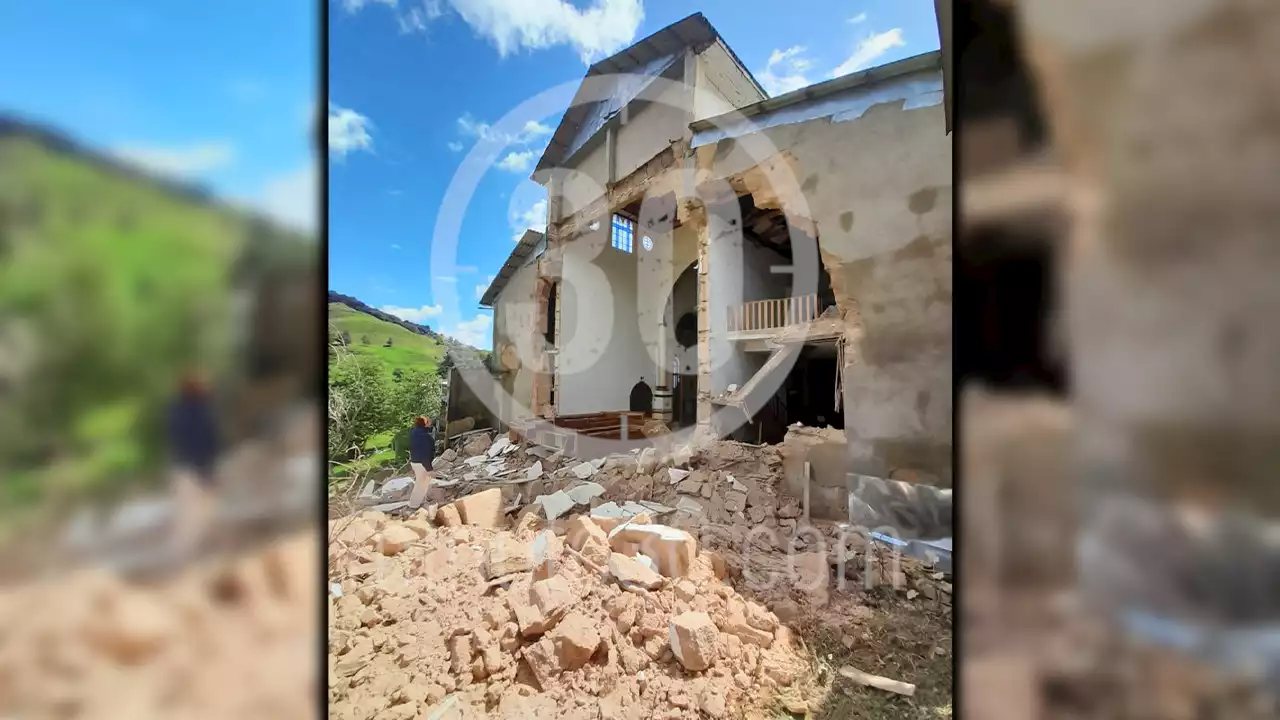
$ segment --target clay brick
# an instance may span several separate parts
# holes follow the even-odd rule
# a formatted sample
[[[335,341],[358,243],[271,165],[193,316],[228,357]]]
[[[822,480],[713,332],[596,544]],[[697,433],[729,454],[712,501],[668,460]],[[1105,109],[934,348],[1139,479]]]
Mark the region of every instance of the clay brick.
[[[552,641],[558,667],[562,670],[573,670],[584,666],[594,654],[601,640],[593,622],[583,613],[575,611],[568,614],[549,635]]]
[[[462,525],[461,517],[457,508],[454,504],[446,504],[438,509],[436,516],[436,522],[442,526],[448,528],[458,527]]]
[[[685,669],[696,672],[708,669],[718,659],[720,648],[719,632],[714,623],[706,613],[698,612],[686,612],[671,619],[669,627],[669,645],[675,657]]]
[[[380,534],[378,540],[378,549],[383,555],[392,556],[404,551],[410,544],[419,540],[419,535],[411,529],[399,524],[390,524]]]
[[[608,533],[590,518],[583,516],[578,516],[569,520],[566,526],[566,537],[569,546],[575,550],[580,551],[589,540],[596,539],[608,544]]]
[[[535,580],[545,580],[557,574],[563,555],[563,541],[550,530],[541,532],[535,539],[531,547],[533,567],[533,575]]]
[[[527,572],[531,570],[533,566],[531,551],[528,546],[507,536],[500,535],[490,540],[485,557],[485,572],[486,578],[491,580],[495,578],[516,573]]]
[[[566,580],[561,577],[557,576],[535,582],[532,587],[532,596],[534,603],[544,618],[552,623],[577,600]]]
[[[459,514],[463,524],[491,528],[499,528],[505,526],[505,517],[501,490],[497,488],[492,488],[487,490],[467,496],[456,501]]]
[[[623,587],[635,586],[648,590],[658,589],[663,583],[663,578],[657,573],[645,566],[639,561],[618,553],[614,553],[609,556],[608,565],[609,571]]]
[[[687,532],[666,526],[653,524],[639,525],[633,524],[617,528],[610,536],[610,544],[615,552],[622,552],[628,544],[638,546],[640,552],[653,559],[659,572],[666,577],[682,577],[688,574],[697,553],[697,543],[693,536]]]

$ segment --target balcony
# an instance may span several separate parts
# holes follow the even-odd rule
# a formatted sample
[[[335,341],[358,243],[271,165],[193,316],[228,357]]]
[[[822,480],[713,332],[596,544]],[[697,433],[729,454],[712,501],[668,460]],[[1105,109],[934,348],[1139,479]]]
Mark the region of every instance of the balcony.
[[[747,302],[729,308],[728,329],[729,333],[755,333],[806,324],[816,319],[824,308],[819,303],[817,293],[807,295]]]

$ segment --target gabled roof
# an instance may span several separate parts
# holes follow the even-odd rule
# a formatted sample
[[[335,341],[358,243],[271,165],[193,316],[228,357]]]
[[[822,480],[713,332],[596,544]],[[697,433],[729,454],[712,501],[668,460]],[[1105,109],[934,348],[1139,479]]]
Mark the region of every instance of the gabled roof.
[[[525,232],[494,279],[481,298],[479,304],[483,307],[493,307],[499,295],[507,283],[516,272],[525,265],[527,261],[545,239],[545,234],[531,229]]]
[[[559,166],[584,146],[610,119],[683,58],[686,48],[700,52],[719,40],[744,74],[767,99],[768,95],[715,29],[701,13],[695,13],[643,39],[614,55],[596,63],[589,68],[569,108],[561,120],[534,172],[535,177],[542,170]],[[589,95],[584,89],[592,89],[591,95],[599,95],[598,86],[590,86],[590,78],[618,74],[608,98],[586,102],[581,99]]]

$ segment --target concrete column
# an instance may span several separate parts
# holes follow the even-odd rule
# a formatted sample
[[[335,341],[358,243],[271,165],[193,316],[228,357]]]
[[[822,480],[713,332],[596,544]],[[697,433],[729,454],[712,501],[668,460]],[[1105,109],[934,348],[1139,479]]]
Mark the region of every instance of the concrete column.
[[[709,228],[705,212],[700,207],[697,212],[690,213],[687,222],[692,222],[697,229],[698,246],[697,299],[698,330],[697,338],[698,373],[697,424],[697,437],[709,439],[713,436],[712,419],[713,406],[710,400],[710,391],[712,379],[710,292],[708,280],[709,258]]]

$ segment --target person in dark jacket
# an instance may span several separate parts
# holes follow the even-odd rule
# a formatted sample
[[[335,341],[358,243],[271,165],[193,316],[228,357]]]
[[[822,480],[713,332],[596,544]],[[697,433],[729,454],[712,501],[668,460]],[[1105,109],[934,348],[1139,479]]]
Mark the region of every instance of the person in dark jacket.
[[[192,373],[182,379],[178,397],[169,408],[166,425],[173,472],[173,489],[177,506],[175,532],[180,551],[191,551],[203,539],[210,523],[215,505],[216,464],[220,449],[216,418],[209,394],[201,378]]]
[[[414,419],[414,425],[409,431],[410,463],[415,475],[415,484],[409,499],[410,506],[414,508],[420,507],[427,494],[434,476],[432,470],[435,453],[435,438],[430,418],[420,416]]]

